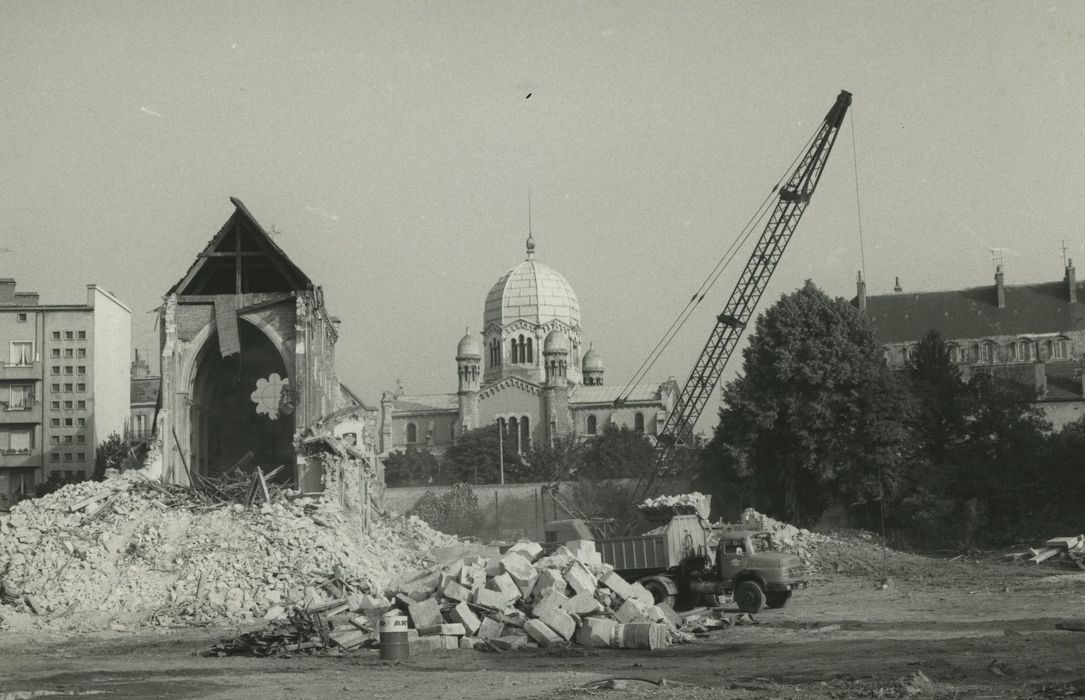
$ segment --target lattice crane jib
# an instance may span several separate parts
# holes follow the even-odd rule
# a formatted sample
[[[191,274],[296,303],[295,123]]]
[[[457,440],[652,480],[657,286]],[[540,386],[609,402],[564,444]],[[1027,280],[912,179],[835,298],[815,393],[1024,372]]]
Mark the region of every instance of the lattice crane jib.
[[[690,375],[660,431],[656,468],[649,477],[641,479],[634,492],[636,502],[650,493],[669,465],[676,449],[689,444],[695,426],[718,383],[723,371],[755,309],[816,188],[851,101],[851,93],[842,90],[785,185],[779,189],[776,205],[709,338]]]

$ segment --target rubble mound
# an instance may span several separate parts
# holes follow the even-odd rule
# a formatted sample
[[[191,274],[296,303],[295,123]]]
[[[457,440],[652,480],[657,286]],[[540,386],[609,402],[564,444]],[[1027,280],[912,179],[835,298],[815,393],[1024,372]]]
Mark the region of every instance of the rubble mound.
[[[297,498],[288,490],[280,501],[251,506],[238,503],[207,504],[205,500],[178,503],[177,490],[169,491],[134,470],[101,481],[71,484],[44,497],[19,503],[0,521],[0,628],[32,627],[46,621],[70,627],[149,622],[164,625],[281,617],[290,606],[316,604],[352,593],[381,592],[392,582],[428,563],[430,549],[458,542],[414,518],[373,522],[366,533],[359,516],[321,499]]]

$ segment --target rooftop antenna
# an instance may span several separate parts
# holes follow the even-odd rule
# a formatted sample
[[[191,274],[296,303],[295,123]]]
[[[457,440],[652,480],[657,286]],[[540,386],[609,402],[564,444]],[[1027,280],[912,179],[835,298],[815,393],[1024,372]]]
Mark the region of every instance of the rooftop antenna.
[[[991,256],[992,263],[996,270],[996,272],[1002,270],[1004,267],[1004,254],[1007,248],[989,248]]]
[[[1062,260],[1065,268],[1066,266],[1067,268],[1069,259],[1067,253],[1067,248],[1066,239],[1061,239],[1061,246]]]
[[[526,244],[527,254],[527,260],[533,260],[535,245],[532,233],[531,202],[531,188],[529,184],[528,193],[528,236]]]

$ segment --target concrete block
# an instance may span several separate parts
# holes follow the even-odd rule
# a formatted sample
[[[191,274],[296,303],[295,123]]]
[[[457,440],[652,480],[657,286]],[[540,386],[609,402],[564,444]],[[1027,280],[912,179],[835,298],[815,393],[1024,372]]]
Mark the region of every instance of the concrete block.
[[[508,596],[501,592],[483,588],[479,588],[474,593],[474,601],[476,605],[491,608],[497,610],[502,610],[508,607],[510,603]]]
[[[671,606],[666,603],[661,603],[655,606],[657,608],[661,611],[670,624],[677,628],[681,626],[683,622],[682,617],[675,612]]]
[[[442,643],[442,649],[449,650],[455,650],[459,649],[459,641],[462,636],[447,636],[443,635],[439,637]]]
[[[564,569],[576,558],[568,548],[562,545],[548,555],[535,562],[536,568],[556,568],[560,570]]]
[[[392,605],[390,601],[382,596],[375,596],[367,594],[361,597],[358,609],[368,612],[375,611],[379,614],[386,612]]]
[[[471,601],[471,590],[455,580],[450,580],[443,588],[442,593],[445,597],[457,601]]]
[[[522,597],[528,598],[535,584],[538,575],[535,569],[525,557],[515,552],[509,552],[501,560],[502,566],[517,586]]]
[[[560,569],[554,568],[548,568],[538,569],[538,577],[532,595],[535,599],[541,598],[546,591],[553,588],[558,588],[559,592],[564,593],[567,587],[567,583],[564,578]]]
[[[488,582],[487,587],[505,594],[512,602],[521,597],[520,589],[509,574],[501,572],[498,576],[494,577]]]
[[[562,638],[544,623],[540,620],[529,620],[525,625],[524,629],[528,636],[533,640],[541,647],[547,647],[562,641]]]
[[[600,579],[600,583],[615,593],[621,600],[626,600],[634,596],[629,583],[615,572],[611,571],[605,575]]]
[[[554,611],[561,610],[568,599],[562,593],[552,590],[544,595],[533,607],[531,613],[535,618],[541,618]]]
[[[651,592],[650,592],[639,583],[635,583],[630,584],[630,587],[632,597],[636,598],[646,606],[651,606],[655,604],[655,599]]]
[[[369,635],[362,631],[353,627],[346,627],[333,630],[329,633],[329,637],[334,644],[339,647],[345,649],[349,649],[359,646],[370,638]]]
[[[510,547],[508,552],[516,552],[522,554],[530,563],[539,557],[543,550],[542,546],[535,542],[518,542]]]
[[[501,651],[507,651],[522,648],[527,644],[528,638],[523,635],[507,635],[495,638],[489,639],[489,643]]]
[[[584,618],[577,634],[577,642],[585,646],[596,647],[609,647],[614,645],[615,634],[619,626],[617,622],[608,618],[596,617]]]
[[[443,649],[443,642],[440,636],[430,636],[426,637],[408,638],[408,650],[411,657],[425,656],[429,653]]]
[[[492,639],[503,636],[505,631],[505,625],[501,622],[489,617],[484,617],[481,622],[478,633],[478,638],[488,639]]]
[[[579,593],[562,601],[561,606],[564,611],[571,615],[589,615],[601,612],[604,610],[603,606],[594,596],[583,593]]]
[[[426,599],[428,600],[416,602],[408,606],[408,614],[414,627],[420,630],[430,626],[442,624],[444,621],[442,617],[441,612],[436,600],[432,599]]]
[[[648,620],[647,606],[643,603],[635,598],[630,598],[623,603],[615,612],[616,619],[621,623],[626,624],[634,622],[642,622]]]
[[[484,646],[485,644],[484,640],[471,637],[460,637],[458,644],[460,650],[470,650],[477,649]]]
[[[465,602],[460,602],[449,612],[449,616],[453,621],[462,625],[468,635],[473,635],[478,632],[481,622],[475,614]]]
[[[460,570],[459,582],[468,589],[472,589],[485,586],[486,582],[486,572],[484,568],[476,565],[465,566]]]
[[[491,557],[486,560],[485,568],[487,577],[492,578],[501,574],[503,570],[499,557]]]
[[[545,616],[538,618],[549,627],[564,640],[570,640],[576,632],[576,622],[570,615],[559,609],[548,612]]]
[[[444,636],[465,636],[466,631],[463,625],[459,623],[441,623],[443,624],[434,625],[427,627],[419,628],[419,632],[421,636],[431,636],[435,635]]]
[[[593,574],[579,561],[573,561],[563,573],[565,579],[573,590],[577,593],[586,593],[592,596],[598,584]]]
[[[443,573],[447,574],[451,578],[457,580],[459,579],[460,572],[464,565],[464,558],[459,558],[446,565],[443,569]]]

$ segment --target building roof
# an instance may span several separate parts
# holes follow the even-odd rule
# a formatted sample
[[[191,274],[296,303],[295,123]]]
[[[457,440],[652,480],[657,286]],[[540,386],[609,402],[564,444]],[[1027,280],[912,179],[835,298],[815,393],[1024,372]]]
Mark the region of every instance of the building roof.
[[[408,396],[404,395],[395,399],[394,409],[397,412],[425,413],[430,412],[443,412],[447,411],[458,412],[458,395],[453,394],[437,394]]]
[[[570,404],[575,405],[598,404],[612,404],[623,392],[624,387],[619,385],[601,386],[576,385],[570,395]],[[634,385],[628,393],[625,403],[640,402],[659,402],[661,398],[661,385],[646,383]]]
[[[951,291],[891,294],[867,297],[867,315],[873,322],[879,341],[883,343],[918,341],[931,329],[937,329],[948,341],[957,338],[966,339],[1005,335],[1029,335],[1061,333],[1085,330],[1085,290],[1078,284],[1078,303],[1070,304],[1066,282],[1050,282],[1037,284],[1005,286],[1005,307],[998,308],[996,290],[994,285]]]
[[[527,259],[508,271],[496,282],[487,295],[484,308],[483,329],[488,328],[493,324],[504,326],[518,319],[522,319],[537,325],[544,324],[552,320],[559,320],[571,327],[578,328],[581,322],[579,301],[571,286],[560,273],[545,265],[534,260],[534,243],[529,236]]]
[[[134,405],[139,404],[157,404],[161,380],[160,376],[147,376],[149,377],[133,378],[130,383],[130,404]]]

